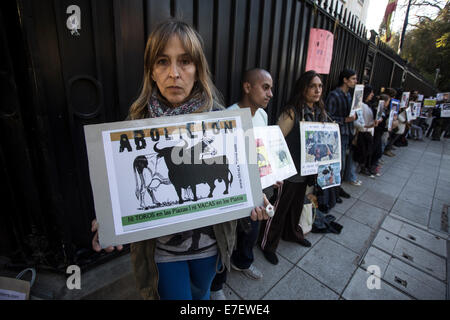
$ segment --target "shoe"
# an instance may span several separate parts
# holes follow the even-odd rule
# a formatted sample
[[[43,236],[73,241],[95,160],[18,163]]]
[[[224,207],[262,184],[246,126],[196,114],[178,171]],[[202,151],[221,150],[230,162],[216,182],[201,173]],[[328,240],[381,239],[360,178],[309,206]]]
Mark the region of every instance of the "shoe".
[[[340,203],[339,204],[343,202],[343,200],[339,197],[337,198],[336,199],[336,203]]]
[[[329,210],[328,206],[324,205],[319,205],[318,210],[325,214],[326,214],[330,211]]]
[[[362,184],[362,182],[358,180],[354,181],[351,181],[350,184],[356,186],[361,186]]]
[[[396,155],[394,153],[388,150],[389,151],[384,151],[384,155],[386,155],[390,157],[394,157]]]
[[[249,268],[245,269],[243,269],[236,267],[232,262],[231,265],[232,269],[236,270],[241,272],[249,278],[255,280],[257,280],[262,279],[263,275],[252,263]]]
[[[210,300],[227,300],[227,299],[222,289],[221,290],[215,291],[211,291],[210,296]]]
[[[378,162],[380,163],[378,164],[384,164],[385,163],[384,160],[380,159]]]
[[[307,240],[305,239],[301,239],[303,240],[298,240],[298,243],[303,246],[306,247],[311,247],[311,243]]]
[[[271,264],[276,265],[278,264],[278,259],[275,253],[270,252],[263,250],[264,257],[268,260]]]
[[[344,189],[340,187],[339,192],[339,196],[343,198],[348,198],[346,199],[350,198],[350,195],[346,192],[343,190]]]

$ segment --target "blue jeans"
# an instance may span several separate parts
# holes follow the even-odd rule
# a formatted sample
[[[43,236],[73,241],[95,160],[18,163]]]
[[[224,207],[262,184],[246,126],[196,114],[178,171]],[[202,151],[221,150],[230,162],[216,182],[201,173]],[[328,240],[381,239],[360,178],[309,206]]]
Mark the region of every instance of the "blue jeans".
[[[236,248],[232,255],[231,260],[235,266],[241,269],[248,269],[254,260],[253,249],[259,234],[259,229],[260,221],[253,221],[249,218],[247,218],[250,223],[251,229],[246,233],[242,228],[240,223],[238,223],[237,230],[237,239]]]
[[[157,263],[159,275],[158,290],[161,300],[209,300],[210,294],[210,287],[213,279],[216,273],[216,267],[217,255],[207,258],[183,261],[162,263]]]

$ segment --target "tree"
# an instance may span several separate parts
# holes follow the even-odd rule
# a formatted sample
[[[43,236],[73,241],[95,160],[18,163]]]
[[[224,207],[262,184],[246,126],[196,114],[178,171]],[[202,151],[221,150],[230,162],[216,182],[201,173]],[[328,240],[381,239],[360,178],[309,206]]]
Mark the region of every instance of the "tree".
[[[402,54],[402,58],[407,60],[414,66],[432,83],[435,81],[436,69],[439,69],[440,76],[437,82],[437,87],[442,91],[450,91],[450,43],[449,39],[450,33],[450,3],[448,2],[439,12],[436,18],[433,20],[425,16],[419,17],[419,21],[415,24],[413,29],[407,32],[405,38],[405,42]]]

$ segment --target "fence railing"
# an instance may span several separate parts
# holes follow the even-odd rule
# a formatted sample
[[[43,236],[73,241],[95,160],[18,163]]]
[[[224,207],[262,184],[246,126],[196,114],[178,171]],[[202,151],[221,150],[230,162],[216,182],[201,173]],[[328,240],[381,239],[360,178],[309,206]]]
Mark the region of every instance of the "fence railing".
[[[84,141],[83,125],[124,120],[131,104],[137,97],[141,84],[143,69],[143,53],[147,36],[158,23],[172,17],[185,20],[196,28],[204,40],[204,48],[216,85],[224,96],[226,105],[230,105],[240,99],[240,77],[246,69],[257,67],[269,70],[274,80],[274,97],[267,110],[271,124],[276,121],[280,109],[289,97],[294,82],[305,69],[310,28],[321,28],[333,32],[335,38],[332,66],[329,74],[324,76],[326,94],[336,85],[339,72],[345,68],[354,68],[362,82],[372,84],[376,89],[393,86],[419,90],[429,96],[436,90],[401,59],[383,46],[367,40],[367,29],[353,14],[337,6],[339,1],[277,0],[116,0],[110,1],[74,0],[69,3],[80,7],[82,26],[79,36],[73,36],[66,27],[67,9],[61,0],[12,0],[1,2],[0,21],[0,43],[4,54],[0,60],[1,79],[7,86],[0,108],[0,163],[2,167],[0,174],[7,199],[3,211],[5,216],[0,225],[0,255],[25,264],[39,264],[54,267],[70,263],[86,264],[97,259],[94,254],[91,260],[91,238],[90,223],[95,216]]]

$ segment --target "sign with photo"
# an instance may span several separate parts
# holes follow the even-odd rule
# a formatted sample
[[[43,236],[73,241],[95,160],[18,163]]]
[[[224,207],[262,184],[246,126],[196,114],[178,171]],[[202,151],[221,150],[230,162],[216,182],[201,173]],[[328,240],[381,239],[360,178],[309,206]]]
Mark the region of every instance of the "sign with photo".
[[[424,98],[424,95],[420,94],[419,93],[417,100],[418,102],[422,102]]]
[[[439,102],[450,102],[450,93],[448,92],[444,93],[438,93],[436,96],[436,100]]]
[[[339,167],[340,169],[341,157],[341,145],[339,125],[335,123],[328,123],[306,122],[301,121],[300,126],[301,152],[300,168],[302,177],[303,176],[318,174],[319,166],[322,165],[329,165],[333,163],[339,163]]]
[[[341,183],[341,179],[340,170],[341,172],[340,164],[339,162],[335,162],[327,165],[320,165],[318,168],[318,173],[317,182],[319,186],[323,189],[332,188],[330,187],[339,186]]]
[[[397,113],[394,109],[391,109],[389,116],[388,125],[388,131],[391,131],[392,129],[394,118]]]
[[[402,97],[400,103],[400,108],[405,108],[407,107],[410,94],[410,92],[403,92]]]
[[[400,105],[400,101],[396,99],[391,99],[391,101],[390,110],[394,110],[397,114],[399,111]]]
[[[349,116],[351,117],[355,114],[356,110],[362,109],[363,98],[364,90],[364,85],[356,85],[354,91],[352,102],[351,110]]]
[[[99,225],[99,240],[102,247],[129,243],[191,230],[248,216],[253,208],[263,204],[260,179],[257,164],[248,162],[249,150],[255,150],[250,109],[232,110],[109,123],[85,126],[85,133],[89,164],[89,168],[96,214]]]
[[[434,107],[427,106],[423,106],[422,108],[421,106],[420,113],[420,117],[423,118],[427,118],[431,117],[431,113]]]
[[[450,116],[450,103],[443,103],[445,104],[441,104],[441,117],[445,118],[449,118]]]
[[[356,112],[357,118],[354,122],[355,125],[360,127],[364,127],[365,125],[365,123],[363,113],[363,109],[358,109],[354,111]]]
[[[415,102],[409,102],[408,104],[408,108],[406,110],[407,121],[409,122],[414,120],[416,119],[415,110]]]
[[[254,127],[254,135],[256,140],[257,160],[261,180],[261,184],[263,189],[273,185],[278,181],[282,181],[297,174],[297,171],[284,137],[279,126],[275,125],[276,126],[258,127]]]
[[[383,113],[384,107],[385,100],[384,102],[384,100],[380,100],[378,104],[376,116],[376,119],[374,120],[382,120]]]
[[[421,102],[415,102],[414,105],[414,114],[416,120],[419,116],[420,118],[421,112]]]

